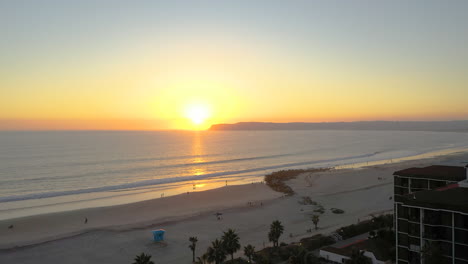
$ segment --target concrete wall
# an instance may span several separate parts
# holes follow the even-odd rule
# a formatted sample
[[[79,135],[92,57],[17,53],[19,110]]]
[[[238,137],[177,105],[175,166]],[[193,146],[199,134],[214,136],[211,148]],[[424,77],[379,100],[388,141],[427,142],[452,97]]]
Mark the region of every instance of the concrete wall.
[[[334,253],[322,250],[320,250],[319,253],[320,257],[322,257],[330,261],[332,261],[338,263],[344,263],[345,261],[346,260],[350,258],[345,256],[344,256]]]
[[[332,261],[338,263],[344,263],[349,257],[330,252],[324,250],[320,250],[319,253],[320,257],[322,257],[330,261]],[[375,256],[372,252],[364,251],[364,255],[372,260],[372,264],[385,264],[385,262],[378,260],[377,260]]]

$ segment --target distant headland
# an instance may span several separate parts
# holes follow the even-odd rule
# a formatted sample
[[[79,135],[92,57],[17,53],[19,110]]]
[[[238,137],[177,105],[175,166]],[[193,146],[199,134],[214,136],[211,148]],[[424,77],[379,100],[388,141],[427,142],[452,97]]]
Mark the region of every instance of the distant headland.
[[[301,122],[283,123],[261,122],[241,122],[233,124],[216,124],[211,126],[210,129],[215,131],[224,130],[371,130],[394,131],[424,131],[447,132],[468,132],[468,120],[462,120],[460,121],[369,121],[347,122],[327,122],[315,123]]]

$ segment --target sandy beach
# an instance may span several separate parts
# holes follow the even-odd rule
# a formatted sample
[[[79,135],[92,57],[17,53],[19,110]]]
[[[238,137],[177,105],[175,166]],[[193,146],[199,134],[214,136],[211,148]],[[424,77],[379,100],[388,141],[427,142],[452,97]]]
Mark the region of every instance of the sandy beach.
[[[317,173],[305,173],[286,183],[297,193],[286,198],[282,193],[273,192],[266,184],[259,183],[224,187],[217,189],[162,198],[124,205],[34,216],[2,221],[0,223],[0,263],[132,263],[134,256],[142,252],[152,255],[155,263],[191,263],[191,253],[188,248],[190,236],[198,236],[197,256],[203,254],[211,242],[222,235],[223,231],[232,228],[238,232],[242,246],[253,244],[257,250],[270,245],[267,236],[270,223],[277,219],[283,223],[285,230],[279,242],[292,242],[317,233],[329,233],[341,226],[348,225],[369,218],[373,214],[391,212],[393,207],[393,176],[393,172],[404,168],[437,164],[453,164],[466,160],[466,154],[459,153],[435,158],[372,166],[364,168],[335,170]],[[306,232],[313,227],[310,219],[315,206],[301,204],[302,198],[307,196],[324,207],[326,212],[321,214],[318,231]],[[160,228],[166,229],[166,242],[157,244],[152,242],[151,230]],[[343,209],[345,214],[332,214],[331,208]],[[220,221],[215,215],[216,211],[222,213]],[[9,229],[10,224],[15,228]],[[86,217],[88,222],[84,223]]]

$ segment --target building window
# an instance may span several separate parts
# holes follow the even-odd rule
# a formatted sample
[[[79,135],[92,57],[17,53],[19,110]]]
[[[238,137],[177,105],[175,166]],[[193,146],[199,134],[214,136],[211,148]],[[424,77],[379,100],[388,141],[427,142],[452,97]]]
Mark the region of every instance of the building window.
[[[420,189],[427,189],[428,187],[428,180],[420,179],[412,179],[411,182],[411,188]]]
[[[407,248],[403,247],[398,247],[398,257],[399,259],[408,260],[409,254],[409,252]]]
[[[420,210],[417,208],[409,208],[409,220],[419,222],[420,220]]]
[[[408,219],[408,208],[403,206],[400,204],[397,205],[398,214],[398,218],[401,218]]]
[[[424,238],[426,238],[436,240],[444,240],[451,241],[452,239],[452,229],[451,227],[437,226],[431,226],[425,225],[424,228]]]
[[[434,225],[439,225],[442,223],[441,219],[441,215],[439,211],[428,210],[424,210],[424,223]]]
[[[456,213],[455,215],[454,213],[455,219],[454,218],[455,226],[455,227],[464,228],[464,229],[468,229],[468,215],[464,215]]]
[[[456,229],[455,232],[455,242],[464,244],[468,245],[468,231],[464,230]]]
[[[430,181],[429,185],[430,189],[436,189],[442,187],[446,185],[446,183],[442,181]]]
[[[395,186],[394,191],[395,194],[398,195],[403,195],[408,194],[408,188]]]
[[[459,244],[455,245],[455,256],[456,258],[460,258],[468,261],[468,246],[458,245]]]
[[[408,235],[407,235],[400,233],[398,235],[398,244],[404,246],[408,247],[409,245],[409,240]]]
[[[452,213],[448,212],[441,212],[441,224],[446,226],[450,226],[451,228],[452,224]]]
[[[396,176],[394,180],[395,180],[395,183],[393,184],[398,185],[404,187],[408,187],[408,178],[403,178]]]
[[[420,234],[420,225],[416,223],[408,223],[408,234],[414,236],[418,236],[419,238]]]
[[[409,263],[414,264],[420,264],[421,260],[420,262],[420,254],[416,252],[410,251],[409,256]]]
[[[398,220],[398,231],[406,233],[408,233],[409,228],[408,227],[408,222],[404,220]]]

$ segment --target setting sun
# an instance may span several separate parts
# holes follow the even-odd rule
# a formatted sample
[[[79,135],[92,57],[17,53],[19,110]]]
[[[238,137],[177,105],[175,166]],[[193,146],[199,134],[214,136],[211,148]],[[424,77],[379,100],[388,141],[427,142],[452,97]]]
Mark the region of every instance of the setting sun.
[[[207,105],[199,104],[191,104],[193,105],[188,105],[185,110],[185,116],[191,120],[193,124],[197,125],[201,125],[211,115],[209,107]]]

